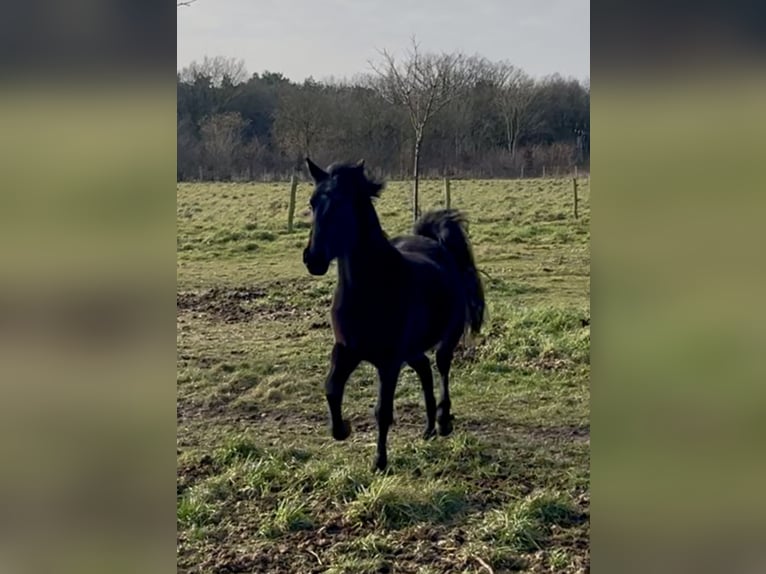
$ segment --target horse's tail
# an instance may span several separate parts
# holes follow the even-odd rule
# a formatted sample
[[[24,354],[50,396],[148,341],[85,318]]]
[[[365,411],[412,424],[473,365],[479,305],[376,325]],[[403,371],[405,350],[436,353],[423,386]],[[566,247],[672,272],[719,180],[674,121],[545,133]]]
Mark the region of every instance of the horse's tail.
[[[475,334],[479,333],[484,320],[485,302],[483,286],[474,259],[469,239],[466,232],[467,223],[465,217],[459,212],[448,208],[427,213],[416,222],[414,229],[415,234],[427,237],[439,242],[453,257],[462,273],[467,296],[467,307],[466,326]]]

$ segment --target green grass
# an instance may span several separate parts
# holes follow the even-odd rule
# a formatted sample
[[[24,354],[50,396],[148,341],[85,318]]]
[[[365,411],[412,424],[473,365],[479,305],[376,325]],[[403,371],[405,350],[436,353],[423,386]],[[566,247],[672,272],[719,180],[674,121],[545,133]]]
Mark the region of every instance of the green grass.
[[[360,572],[487,572],[479,558],[496,571],[577,572],[589,566],[589,434],[590,318],[589,184],[580,180],[580,220],[571,216],[571,180],[520,181],[454,181],[452,187],[453,206],[466,213],[477,262],[485,274],[488,314],[484,331],[455,357],[451,389],[456,431],[449,437],[422,441],[424,411],[418,380],[409,369],[402,373],[395,403],[396,423],[389,436],[389,468],[384,475],[370,471],[375,450],[374,404],[377,384],[373,368],[362,364],[348,383],[344,409],[354,428],[348,441],[336,444],[329,435],[323,387],[332,340],[328,312],[335,281],[334,267],[326,277],[311,278],[300,263],[309,228],[306,207],[311,187],[299,185],[295,234],[286,233],[288,184],[191,184],[178,186],[177,441],[178,454],[177,507],[179,571]],[[391,183],[376,204],[384,227],[392,235],[407,232],[410,226],[406,183]],[[421,193],[424,209],[439,207],[441,182],[425,181]]]
[[[497,547],[507,547],[518,552],[531,552],[542,549],[552,526],[570,526],[578,521],[579,515],[573,504],[562,497],[543,492],[514,502],[502,508],[491,510],[478,527],[479,538],[490,542]]]
[[[266,513],[262,524],[259,530],[260,533],[268,537],[278,537],[282,534],[295,531],[312,529],[313,524],[308,511],[307,505],[298,495],[290,497],[285,497],[281,499],[273,513]]]
[[[369,523],[385,529],[394,529],[422,522],[441,522],[451,519],[465,507],[465,494],[459,486],[453,486],[445,481],[412,481],[405,477],[388,475],[376,478],[368,487],[362,487],[358,492],[355,499],[348,506],[346,517],[349,523]]]

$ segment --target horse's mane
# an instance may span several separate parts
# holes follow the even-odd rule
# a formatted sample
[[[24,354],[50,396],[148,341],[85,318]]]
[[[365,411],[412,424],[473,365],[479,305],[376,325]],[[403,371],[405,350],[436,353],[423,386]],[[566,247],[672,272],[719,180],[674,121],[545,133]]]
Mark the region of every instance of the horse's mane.
[[[381,192],[385,184],[370,179],[365,175],[363,166],[358,164],[334,163],[327,169],[330,176],[336,178],[339,184],[345,187],[346,185],[364,193],[371,197],[379,197]]]

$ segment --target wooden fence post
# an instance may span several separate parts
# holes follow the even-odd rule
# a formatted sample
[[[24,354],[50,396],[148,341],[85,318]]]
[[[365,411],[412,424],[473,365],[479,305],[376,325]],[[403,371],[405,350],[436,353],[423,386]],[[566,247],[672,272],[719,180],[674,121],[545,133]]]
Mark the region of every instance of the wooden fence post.
[[[296,193],[298,181],[297,174],[293,173],[291,179],[291,185],[289,202],[288,213],[288,233],[293,233],[293,226],[294,216],[296,201]]]
[[[445,203],[446,209],[450,209],[451,204],[450,181],[448,177],[444,177],[444,191]]]
[[[574,215],[575,219],[578,219],[578,192],[577,180],[576,176],[573,180],[574,203]]]
[[[546,177],[546,168],[544,164],[542,167],[542,178],[545,179]]]
[[[522,164],[521,167],[521,171],[520,178],[523,179],[524,179],[524,164]]]

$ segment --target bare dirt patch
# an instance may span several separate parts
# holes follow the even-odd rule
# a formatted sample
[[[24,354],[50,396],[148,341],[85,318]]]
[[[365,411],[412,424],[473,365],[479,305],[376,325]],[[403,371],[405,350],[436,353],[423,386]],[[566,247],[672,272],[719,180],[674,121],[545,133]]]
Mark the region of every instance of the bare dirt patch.
[[[295,304],[285,299],[274,297],[274,294],[288,292],[280,285],[276,283],[273,289],[242,287],[234,289],[214,288],[199,292],[182,292],[177,294],[177,314],[187,313],[207,315],[215,320],[231,323],[245,322],[253,320],[264,321],[303,318],[312,318],[314,314],[310,309],[302,309]]]
[[[214,288],[201,292],[183,292],[177,294],[177,313],[188,312],[195,312],[208,314],[226,322],[239,322],[249,320],[254,314],[253,308],[247,304],[266,295],[265,290],[258,288],[245,288],[231,289]]]
[[[537,442],[587,442],[590,437],[590,425],[555,425],[547,426],[536,424],[513,422],[502,420],[480,420],[470,417],[458,421],[456,415],[456,424],[461,423],[467,431],[475,433],[479,436],[493,437],[501,431],[506,434],[510,433],[525,436]]]
[[[179,495],[193,484],[198,482],[203,479],[214,474],[215,470],[212,457],[205,455],[197,460],[191,461],[185,461],[177,465],[177,495]]]

